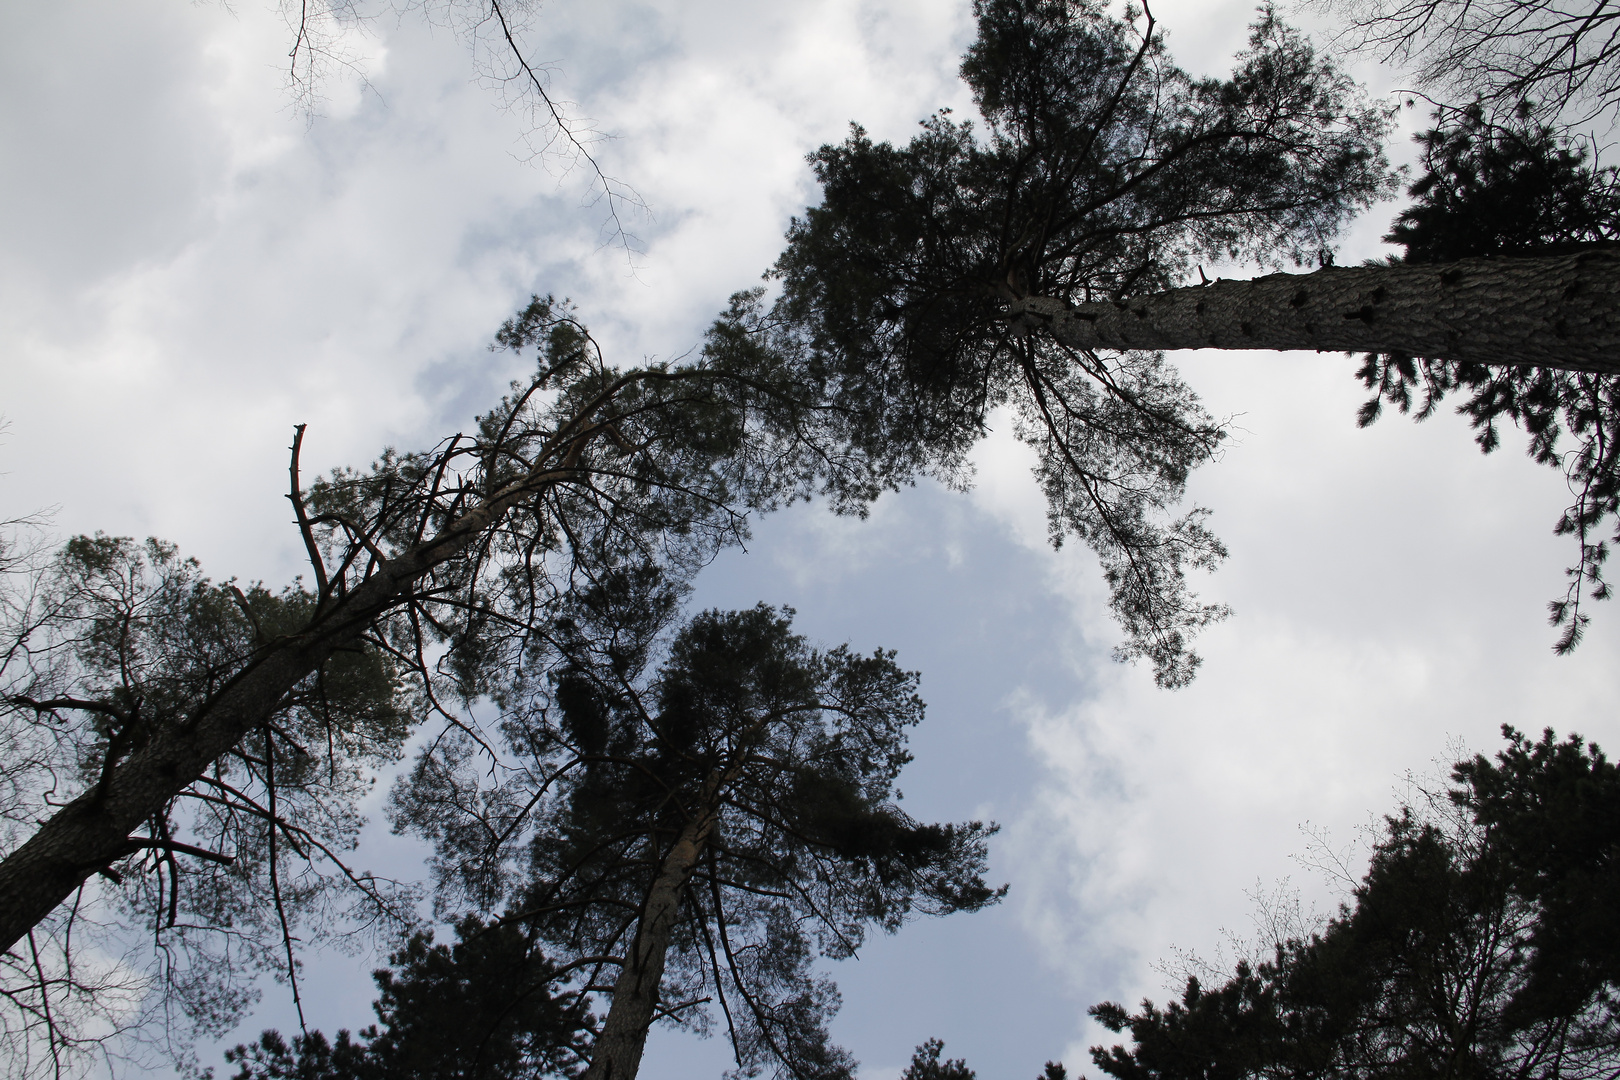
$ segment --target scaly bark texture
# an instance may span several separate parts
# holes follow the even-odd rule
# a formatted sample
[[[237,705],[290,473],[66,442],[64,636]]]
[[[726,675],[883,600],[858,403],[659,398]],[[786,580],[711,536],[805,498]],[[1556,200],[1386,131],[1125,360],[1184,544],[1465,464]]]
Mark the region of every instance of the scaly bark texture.
[[[685,827],[661,865],[659,875],[649,892],[631,945],[614,988],[613,1001],[593,1050],[591,1063],[583,1080],[635,1080],[649,1030],[655,1014],[671,931],[678,915],[681,897],[718,821],[718,796],[721,779],[717,772],[705,785],[701,808]]]
[[[1494,365],[1526,365],[1609,374],[1620,373],[1620,253],[1604,249],[1551,257],[1475,259],[1443,264],[1328,267],[1309,274],[1276,274],[1245,281],[1222,280],[1118,301],[1072,305],[1050,297],[1026,297],[1012,304],[1014,326],[1027,332],[1043,328],[1063,344],[1078,348],[1161,350],[1203,349],[1302,350],[1384,353]]]
[[[114,769],[105,785],[92,788],[57,811],[31,838],[0,861],[0,951],[9,950],[92,874],[136,850],[129,837],[248,732],[271,718],[289,692],[340,648],[358,639],[377,618],[401,602],[417,579],[461,553],[515,504],[573,473],[566,468],[535,472],[511,484],[460,517],[437,536],[380,565],[368,579],[342,596],[306,631],[274,641],[185,726],[161,736]]]

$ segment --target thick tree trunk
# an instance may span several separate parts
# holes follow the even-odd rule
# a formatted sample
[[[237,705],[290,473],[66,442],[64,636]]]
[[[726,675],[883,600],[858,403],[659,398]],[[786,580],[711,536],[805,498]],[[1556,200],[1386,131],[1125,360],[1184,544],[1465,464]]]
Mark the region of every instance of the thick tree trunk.
[[[706,783],[697,815],[689,821],[661,865],[659,875],[649,892],[637,929],[614,989],[612,1003],[592,1053],[592,1060],[583,1080],[635,1080],[649,1029],[654,1019],[671,931],[678,915],[681,897],[718,820],[718,792],[722,779],[716,774]]]
[[[1013,304],[1014,325],[1026,332],[1042,328],[1070,347],[1159,350],[1205,349],[1300,350],[1386,353],[1496,365],[1530,365],[1609,374],[1620,373],[1620,253],[1604,249],[1551,257],[1474,259],[1447,264],[1328,267],[1309,274],[1277,274],[1245,281],[1226,280],[1113,302],[1072,305],[1049,297],[1028,297]]]
[[[301,633],[272,642],[183,727],[157,738],[114,769],[105,786],[91,789],[55,812],[30,839],[0,861],[0,952],[7,951],[92,874],[134,851],[129,837],[250,731],[262,725],[280,707],[287,693],[343,646],[357,640],[378,617],[401,602],[416,580],[463,551],[518,501],[573,471],[537,472],[513,484],[472,509],[436,537],[385,563],[367,580],[335,601],[316,624]]]

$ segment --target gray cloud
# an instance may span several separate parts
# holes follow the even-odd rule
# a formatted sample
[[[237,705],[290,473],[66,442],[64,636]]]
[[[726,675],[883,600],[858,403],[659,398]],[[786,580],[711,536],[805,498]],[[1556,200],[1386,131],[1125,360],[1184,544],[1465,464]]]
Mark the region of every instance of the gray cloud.
[[[771,6],[721,1],[550,5],[535,22],[535,55],[558,61],[555,90],[619,139],[594,145],[607,171],[635,186],[651,207],[635,260],[602,242],[588,178],[521,164],[523,119],[500,111],[452,32],[379,22],[367,44],[373,90],[338,84],[312,126],[284,106],[279,19],[246,0],[235,18],[217,6],[79,0],[0,13],[0,206],[0,408],[14,425],[0,452],[0,495],[9,513],[60,503],[59,529],[165,535],[218,574],[286,580],[300,557],[281,494],[291,425],[309,421],[311,467],[362,464],[386,443],[418,445],[465,424],[518,370],[484,348],[495,326],[533,290],[572,295],[611,355],[628,362],[688,350],[732,290],[751,286],[776,255],[787,219],[813,195],[802,155],[858,118],[880,138],[904,139],[934,107],[970,108],[953,70],[970,28],[968,5],[842,0]],[[1215,414],[1233,416],[1239,438],[1193,485],[1234,555],[1203,587],[1237,614],[1206,636],[1200,680],[1176,695],[1154,690],[1146,672],[1112,666],[1096,568],[1085,552],[1046,548],[1039,499],[1018,448],[1000,434],[978,453],[980,488],[967,497],[925,487],[881,500],[869,522],[834,519],[812,506],[761,523],[748,553],[728,553],[701,582],[700,604],[794,603],[812,636],[899,648],[902,662],[921,669],[931,712],[903,787],[919,816],[992,816],[1007,825],[994,869],[1014,890],[1003,910],[910,929],[836,968],[848,1003],[838,1031],[876,1077],[899,1070],[915,1044],[937,1033],[985,1075],[1033,1075],[1048,1056],[1083,1065],[1087,1003],[1159,992],[1151,962],[1178,945],[1207,951],[1248,918],[1247,888],[1286,875],[1327,898],[1292,862],[1307,820],[1339,836],[1391,805],[1398,775],[1443,754],[1453,736],[1490,751],[1498,723],[1550,724],[1614,744],[1616,615],[1600,608],[1592,637],[1572,659],[1552,659],[1541,613],[1568,555],[1549,530],[1566,494],[1554,472],[1527,463],[1513,446],[1481,459],[1455,417],[1353,429],[1358,392],[1345,357],[1196,355],[1180,362]],[[1242,40],[1248,4],[1156,6],[1178,59],[1213,72]],[[329,1028],[369,1021],[369,961],[311,957],[315,1011]],[[708,1076],[724,1057],[719,1045],[659,1036],[659,1076]],[[416,849],[375,827],[365,852],[380,865],[408,865]],[[274,987],[240,1038],[290,1021]],[[1373,255],[1388,209],[1358,228],[1347,259]]]

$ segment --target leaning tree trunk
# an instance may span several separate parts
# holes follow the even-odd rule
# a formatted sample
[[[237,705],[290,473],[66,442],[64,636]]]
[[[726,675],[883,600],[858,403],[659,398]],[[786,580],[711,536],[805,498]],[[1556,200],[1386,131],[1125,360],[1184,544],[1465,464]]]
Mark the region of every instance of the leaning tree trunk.
[[[577,453],[558,467],[536,470],[505,487],[465,513],[435,537],[381,564],[367,580],[341,596],[306,630],[271,642],[230,682],[181,727],[165,733],[113,769],[105,781],[60,808],[27,841],[0,861],[0,952],[7,951],[94,873],[136,850],[130,835],[162,809],[248,732],[263,725],[282,704],[287,694],[340,648],[357,640],[378,617],[405,600],[417,580],[467,549],[517,503],[573,474]]]
[[[1043,327],[1062,343],[1076,348],[1167,350],[1202,349],[1305,350],[1384,353],[1494,365],[1528,365],[1611,374],[1620,373],[1620,252],[1596,249],[1574,254],[1546,257],[1473,259],[1446,264],[1403,264],[1325,268],[1309,274],[1276,274],[1250,280],[1225,280],[1112,302],[1071,305],[1051,297],[1028,297],[1013,303],[1014,327],[1026,332]]]
[[[648,894],[634,936],[613,990],[613,1000],[592,1052],[592,1060],[583,1080],[635,1080],[649,1030],[655,1016],[671,931],[678,916],[681,897],[718,821],[718,791],[723,781],[718,773],[710,776],[699,799],[700,806],[660,865],[660,872]]]

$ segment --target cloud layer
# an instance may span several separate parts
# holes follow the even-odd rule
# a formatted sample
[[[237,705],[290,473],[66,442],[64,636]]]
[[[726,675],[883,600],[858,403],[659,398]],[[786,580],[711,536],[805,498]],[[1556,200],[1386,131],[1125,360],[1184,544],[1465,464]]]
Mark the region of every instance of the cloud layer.
[[[972,25],[966,4],[832,0],[783,5],[669,1],[547,6],[533,23],[532,55],[558,63],[553,89],[616,139],[591,145],[607,172],[635,187],[652,214],[632,221],[639,253],[606,244],[588,175],[523,164],[524,117],[503,111],[454,31],[381,19],[356,41],[371,87],[334,82],[322,116],[306,123],[284,96],[285,26],[256,0],[225,8],[157,0],[66,0],[0,14],[0,206],[0,409],[12,424],[0,451],[5,516],[55,504],[59,530],[167,536],[217,575],[284,581],[298,570],[299,547],[282,496],[292,424],[309,422],[309,468],[364,463],[385,444],[422,445],[465,425],[519,370],[484,347],[497,324],[533,291],[571,295],[611,356],[626,362],[687,351],[731,291],[751,286],[776,255],[788,218],[814,196],[803,154],[861,120],[877,138],[904,139],[935,107],[972,108],[953,72]],[[1233,417],[1234,444],[1193,486],[1233,556],[1202,588],[1237,612],[1202,640],[1206,665],[1192,688],[1170,695],[1106,659],[1114,640],[1094,562],[1081,550],[1050,551],[1026,454],[1003,432],[979,450],[979,487],[968,497],[926,486],[883,499],[864,523],[805,507],[760,523],[748,553],[728,553],[701,583],[701,604],[793,603],[813,637],[893,648],[922,674],[931,712],[903,787],[917,816],[1001,820],[994,871],[1014,889],[1001,911],[906,930],[836,969],[847,999],[839,1033],[874,1076],[896,1075],[915,1044],[936,1033],[987,1076],[1033,1075],[1052,1056],[1083,1067],[1088,1003],[1163,994],[1152,964],[1176,946],[1212,952],[1225,928],[1246,931],[1253,887],[1290,875],[1309,897],[1331,905],[1332,890],[1297,867],[1306,822],[1339,840],[1392,805],[1401,775],[1444,756],[1455,739],[1490,752],[1499,723],[1576,730],[1614,747],[1618,614],[1600,608],[1592,637],[1573,658],[1553,659],[1543,612],[1571,552],[1549,530],[1567,496],[1557,475],[1508,449],[1482,459],[1456,417],[1353,428],[1360,393],[1346,357],[1195,354],[1180,363],[1214,414]],[[1196,71],[1215,71],[1242,41],[1247,4],[1155,5],[1175,55]],[[367,962],[311,957],[317,1013],[328,1028],[368,1022]],[[707,1076],[725,1064],[721,1046],[660,1035],[658,1076]],[[1341,262],[1375,255],[1388,207],[1358,228]],[[274,988],[241,1037],[289,1020]],[[378,833],[367,853],[380,862],[409,860],[413,849]]]

